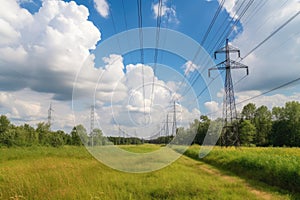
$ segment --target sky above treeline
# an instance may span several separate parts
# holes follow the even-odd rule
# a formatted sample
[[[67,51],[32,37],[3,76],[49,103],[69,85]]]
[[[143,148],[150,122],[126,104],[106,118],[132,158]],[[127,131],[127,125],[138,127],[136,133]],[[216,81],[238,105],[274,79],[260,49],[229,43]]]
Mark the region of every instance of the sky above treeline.
[[[99,127],[108,135],[118,135],[120,127],[130,135],[146,137],[156,134],[161,130],[168,118],[171,128],[175,109],[178,126],[187,126],[189,122],[203,114],[214,113],[222,114],[223,86],[224,73],[216,71],[212,72],[212,78],[208,78],[208,69],[221,62],[225,59],[224,55],[218,55],[216,61],[213,56],[214,51],[224,46],[227,37],[231,45],[241,50],[241,59],[232,53],[232,59],[248,66],[250,74],[244,78],[245,70],[233,70],[233,80],[238,111],[249,102],[270,107],[282,106],[288,101],[300,101],[299,82],[239,104],[243,101],[300,77],[300,19],[299,15],[300,5],[299,0],[191,0],[187,1],[177,0],[136,0],[77,0],[73,1],[47,0],[1,0],[0,11],[0,114],[6,114],[14,124],[27,123],[33,125],[47,120],[49,105],[52,104],[52,130],[62,129],[69,132],[75,124],[83,123],[89,131],[91,106],[95,106],[95,127]]]

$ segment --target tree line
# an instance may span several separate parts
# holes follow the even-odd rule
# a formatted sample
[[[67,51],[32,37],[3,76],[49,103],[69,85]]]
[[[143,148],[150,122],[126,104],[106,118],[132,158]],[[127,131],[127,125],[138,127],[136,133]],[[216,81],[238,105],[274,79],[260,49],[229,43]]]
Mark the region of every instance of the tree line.
[[[79,125],[75,126],[69,134],[61,130],[55,131],[51,131],[49,124],[42,122],[38,123],[36,129],[28,124],[17,126],[11,123],[9,119],[4,115],[0,115],[0,146],[10,147],[15,146],[36,146],[34,145],[42,146],[46,146],[59,147],[65,145],[74,145],[79,146],[84,144],[91,145],[101,145],[105,144],[105,140],[100,129],[94,129],[93,134],[93,139],[88,135],[86,130],[83,125]]]
[[[239,113],[240,118],[237,122],[239,136],[241,145],[246,146],[276,146],[280,147],[284,146],[293,147],[300,147],[300,103],[295,101],[288,102],[282,107],[273,107],[271,111],[264,105],[257,108],[255,104],[250,103],[244,106],[240,114]],[[217,119],[213,121],[206,116],[201,116],[199,121],[197,118],[189,127],[184,133],[192,130],[197,132],[196,136],[193,143],[202,144],[210,125],[221,121],[221,119]],[[217,143],[219,146],[221,143],[220,138]]]
[[[94,146],[111,144],[118,145],[151,143],[158,144],[166,144],[171,142],[173,144],[203,144],[204,138],[208,135],[212,138],[217,136],[215,131],[210,129],[220,129],[222,125],[222,119],[211,120],[209,117],[203,115],[196,119],[185,130],[183,127],[177,128],[177,134],[175,138],[172,136],[163,136],[155,139],[145,140],[135,137],[112,137],[114,136],[104,137],[101,129],[94,129],[92,135],[87,133],[87,131],[83,125],[76,125],[69,134],[61,130],[55,131],[51,131],[49,123],[39,122],[35,128],[27,124],[17,126],[12,124],[5,115],[0,115],[0,147],[3,146],[9,147],[14,146],[31,146],[35,145],[59,147],[65,145],[77,145],[75,146],[85,145]],[[244,106],[240,114],[240,118],[237,122],[240,141],[241,145],[248,146],[279,146],[300,147],[300,102],[292,101],[294,102],[287,102],[284,107],[274,107],[271,111],[265,106],[261,106],[257,108],[255,104],[251,103]],[[221,144],[219,138],[217,145]],[[191,141],[191,134],[193,137]]]

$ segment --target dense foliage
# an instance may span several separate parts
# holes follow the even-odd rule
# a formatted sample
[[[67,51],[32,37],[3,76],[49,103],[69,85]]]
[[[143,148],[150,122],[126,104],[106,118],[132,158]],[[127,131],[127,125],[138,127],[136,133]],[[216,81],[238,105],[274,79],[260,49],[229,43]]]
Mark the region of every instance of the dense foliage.
[[[68,134],[61,130],[55,131],[51,131],[49,124],[41,122],[42,123],[38,123],[36,128],[26,124],[20,126],[16,126],[10,123],[9,119],[4,115],[0,115],[0,147],[3,146],[9,147],[16,146],[46,146],[59,147],[65,145],[72,145],[79,146],[85,143],[88,145],[102,145],[104,140],[102,135],[102,131],[98,129],[94,129],[93,134],[93,139],[89,137],[86,130],[82,125],[78,125],[73,128],[70,134]]]
[[[240,139],[241,144],[245,146],[279,146],[300,147],[300,103],[295,101],[286,103],[284,107],[274,107],[271,111],[265,106],[261,106],[257,108],[255,104],[251,103],[247,104],[243,109],[240,115],[240,120],[236,123],[238,123],[238,127]],[[220,119],[212,121],[205,116],[201,116],[199,121],[196,119],[185,132],[197,129],[197,133],[193,143],[202,144],[210,125],[213,123],[217,123]]]

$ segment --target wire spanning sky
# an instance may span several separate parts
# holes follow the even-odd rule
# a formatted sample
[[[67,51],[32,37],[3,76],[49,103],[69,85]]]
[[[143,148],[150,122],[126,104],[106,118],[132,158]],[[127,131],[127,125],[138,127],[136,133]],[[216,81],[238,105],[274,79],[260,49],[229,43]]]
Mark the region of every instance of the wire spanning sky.
[[[100,120],[101,126],[115,130],[114,124],[123,124],[125,130],[128,123],[126,113],[130,112],[131,122],[141,123],[137,113],[157,111],[148,121],[165,119],[165,115],[158,115],[162,108],[166,109],[171,97],[183,95],[196,78],[189,95],[182,98],[178,106],[181,111],[180,117],[185,119],[182,126],[201,114],[222,110],[222,84],[216,84],[210,93],[205,91],[194,103],[193,95],[197,96],[206,86],[207,70],[211,65],[223,61],[224,57],[213,62],[213,52],[224,45],[226,36],[230,39],[230,43],[241,50],[242,63],[249,66],[250,75],[235,85],[237,103],[300,77],[300,19],[299,15],[300,3],[296,0],[280,0],[276,1],[266,0],[191,0],[187,1],[173,0],[152,1],[148,0],[141,1],[142,27],[153,27],[152,39],[144,32],[143,45],[147,40],[152,41],[153,48],[144,49],[144,60],[145,66],[141,65],[141,52],[137,49],[127,53],[120,53],[120,49],[132,49],[140,36],[131,39],[125,32],[139,28],[138,1],[130,0],[77,0],[73,1],[45,0],[1,0],[0,15],[0,114],[5,114],[16,124],[28,123],[33,125],[38,122],[47,120],[47,111],[51,101],[53,106],[53,128],[69,131],[77,123],[88,125],[91,102],[74,99],[74,90],[78,96],[89,96],[90,89],[97,91],[96,97],[92,103],[96,104],[96,118]],[[274,106],[283,106],[286,101],[300,100],[299,82],[250,100],[258,105],[267,105],[270,109]],[[201,45],[211,57],[211,61],[199,62],[202,58],[193,59],[197,53],[197,49],[188,49],[189,58],[185,58],[161,49],[154,51],[157,45],[155,34],[159,33],[158,46],[162,48],[172,44],[177,45],[178,49],[183,48],[188,41],[175,34],[171,36],[164,29],[173,30]],[[165,95],[166,99],[156,97],[154,108],[151,95],[152,83],[154,79],[159,86],[156,90],[158,96]],[[252,53],[251,51],[293,16],[296,16]],[[239,70],[233,73],[234,82],[240,80],[245,74]],[[142,76],[146,85],[145,95],[140,96]],[[158,16],[160,20],[161,33],[157,31]],[[238,104],[238,110],[248,103]],[[168,38],[173,37],[173,43],[168,43]],[[115,107],[112,114],[111,101]],[[157,121],[155,130],[160,129]],[[95,90],[95,82],[99,84]],[[74,111],[78,118],[74,119]],[[232,58],[239,61],[237,57]]]

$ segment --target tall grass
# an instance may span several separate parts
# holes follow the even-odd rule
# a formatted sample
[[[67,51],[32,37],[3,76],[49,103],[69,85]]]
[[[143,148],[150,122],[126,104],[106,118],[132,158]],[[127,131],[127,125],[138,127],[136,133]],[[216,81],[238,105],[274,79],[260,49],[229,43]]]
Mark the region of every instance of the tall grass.
[[[205,172],[200,168],[203,164],[186,157],[182,157],[174,163],[167,167],[161,170],[149,173],[139,174],[132,174],[120,172],[112,169],[100,163],[96,160],[82,147],[66,147],[60,148],[37,147],[27,148],[0,149],[0,199],[39,199],[101,199],[221,199],[260,199],[260,197],[250,191],[247,185],[240,181],[228,181],[217,175]],[[122,148],[137,152],[145,152],[154,151],[162,147],[152,146],[145,146],[145,148],[141,145],[134,150],[132,146]],[[286,199],[288,197],[274,194],[273,199]]]
[[[215,147],[207,156],[201,159],[201,160],[214,166],[234,172],[235,174],[244,176],[248,178],[261,181],[271,185],[286,189],[290,191],[300,193],[300,148],[244,148],[246,147],[238,148],[225,148]],[[199,160],[198,156],[200,147],[196,145],[186,151],[185,155]]]

